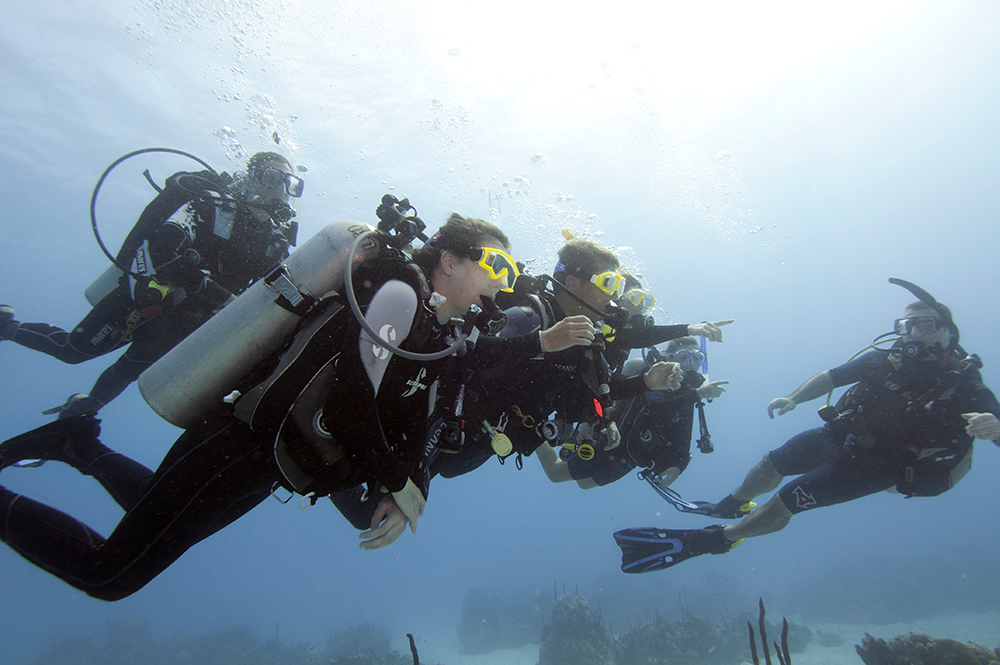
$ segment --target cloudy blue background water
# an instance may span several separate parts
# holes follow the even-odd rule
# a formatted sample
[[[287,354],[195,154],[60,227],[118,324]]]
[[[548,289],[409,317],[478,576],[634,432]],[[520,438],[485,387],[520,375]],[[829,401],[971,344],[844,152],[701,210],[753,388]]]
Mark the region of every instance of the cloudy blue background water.
[[[465,2],[148,2],[40,0],[0,5],[0,189],[0,301],[15,307],[21,320],[73,325],[89,310],[82,289],[107,266],[88,227],[88,205],[95,180],[112,160],[139,147],[164,146],[191,151],[221,170],[234,170],[254,151],[276,147],[308,170],[300,212],[303,240],[334,219],[370,220],[383,192],[409,197],[432,228],[453,211],[496,220],[513,236],[514,254],[539,272],[550,269],[563,226],[615,248],[656,294],[660,323],[737,318],[711,352],[711,377],[731,380],[728,393],[707,409],[718,452],[699,456],[675,487],[689,498],[720,498],[765,451],[818,421],[812,405],[770,422],[764,406],[822,369],[836,365],[889,327],[911,296],[885,280],[897,275],[922,285],[953,308],[967,348],[984,356],[986,381],[1000,388],[995,341],[999,187],[1000,7],[991,2],[711,3],[618,3],[600,8],[520,1],[480,7]],[[909,501],[885,494],[800,517],[782,533],[745,544],[728,556],[696,559],[668,572],[634,578],[622,576],[612,531],[629,526],[702,526],[705,520],[675,512],[635,479],[588,492],[548,483],[532,458],[522,471],[492,463],[465,478],[436,482],[419,531],[378,552],[359,551],[355,531],[327,504],[305,512],[272,500],[191,551],[134,597],[112,604],[92,600],[0,547],[0,661],[26,663],[54,639],[78,632],[100,636],[108,619],[142,619],[159,635],[208,632],[239,624],[288,641],[321,642],[324,632],[367,620],[440,640],[453,640],[463,597],[473,586],[508,598],[550,593],[554,583],[599,594],[639,594],[673,604],[675,589],[737,588],[749,598],[820,576],[844,561],[906,561],[997,548],[1000,449],[980,443],[972,475],[942,498]],[[40,412],[89,387],[108,361],[71,367],[5,342],[0,345],[0,439],[46,423]],[[41,470],[4,470],[3,485],[65,509],[108,533],[121,514],[92,482],[52,463]],[[158,181],[193,164],[179,157],[151,155],[119,167],[102,192],[98,210],[107,243],[116,247],[153,193],[140,174],[147,167]],[[134,387],[102,412],[107,444],[154,467],[179,432],[150,412]]]

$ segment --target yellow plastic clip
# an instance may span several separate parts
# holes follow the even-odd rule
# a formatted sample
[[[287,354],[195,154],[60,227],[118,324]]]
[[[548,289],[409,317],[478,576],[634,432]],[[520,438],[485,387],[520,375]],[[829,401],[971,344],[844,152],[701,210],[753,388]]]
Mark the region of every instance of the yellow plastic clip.
[[[148,282],[147,288],[160,292],[160,298],[163,299],[171,292],[171,287],[158,283],[156,280],[152,279]]]
[[[533,428],[535,425],[535,419],[530,415],[524,415],[518,405],[512,406],[512,410],[516,417],[520,418],[522,425],[527,428]]]

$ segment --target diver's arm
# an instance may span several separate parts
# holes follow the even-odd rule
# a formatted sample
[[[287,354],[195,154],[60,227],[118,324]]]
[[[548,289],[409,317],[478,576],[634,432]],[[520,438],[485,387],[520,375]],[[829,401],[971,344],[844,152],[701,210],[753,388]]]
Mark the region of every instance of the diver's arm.
[[[500,337],[480,336],[470,362],[471,368],[479,370],[490,369],[506,363],[541,357],[543,353],[553,353],[565,350],[574,346],[590,346],[594,341],[596,330],[586,316],[580,315],[563,319],[544,331],[535,330],[522,334]]]
[[[772,400],[767,407],[769,417],[773,419],[775,410],[780,416],[794,409],[798,404],[816,399],[830,392],[836,387],[828,369],[809,379],[789,395]]]
[[[556,483],[564,482],[572,480],[567,463],[559,458],[558,453],[555,448],[550,445],[542,443],[536,450],[536,455],[546,475],[551,482]]]
[[[689,335],[687,323],[679,325],[659,326],[633,327],[626,328],[616,331],[613,342],[608,344],[617,347],[630,349],[645,348]]]
[[[632,397],[651,390],[666,390],[673,391],[679,388],[684,375],[677,363],[669,362],[658,362],[641,374],[633,376],[626,376],[619,372],[612,376],[609,382],[610,398],[615,401]]]

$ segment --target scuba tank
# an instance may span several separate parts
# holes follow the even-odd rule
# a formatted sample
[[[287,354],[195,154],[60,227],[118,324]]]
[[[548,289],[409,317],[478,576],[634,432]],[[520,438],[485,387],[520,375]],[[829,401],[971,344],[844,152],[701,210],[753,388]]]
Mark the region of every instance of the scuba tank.
[[[120,285],[120,279],[125,273],[115,265],[110,266],[86,288],[84,293],[87,300],[91,306],[95,306]]]
[[[238,381],[284,342],[307,309],[324,293],[342,290],[349,250],[354,239],[374,229],[367,224],[341,220],[328,225],[288,257],[284,262],[225,307],[140,375],[138,382],[140,392],[152,409],[169,422],[183,429],[195,424],[206,412],[215,407],[231,392]],[[353,260],[358,263],[377,254],[378,243],[371,240],[359,245]]]

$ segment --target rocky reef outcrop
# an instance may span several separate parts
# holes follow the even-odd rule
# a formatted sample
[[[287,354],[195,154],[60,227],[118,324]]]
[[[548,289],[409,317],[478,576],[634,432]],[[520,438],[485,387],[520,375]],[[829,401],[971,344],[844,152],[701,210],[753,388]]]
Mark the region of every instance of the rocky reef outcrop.
[[[856,651],[866,665],[1000,665],[1000,647],[993,650],[975,643],[964,644],[951,639],[935,639],[923,633],[917,632],[909,632],[895,637],[889,642],[866,633],[861,645],[856,645]]]

